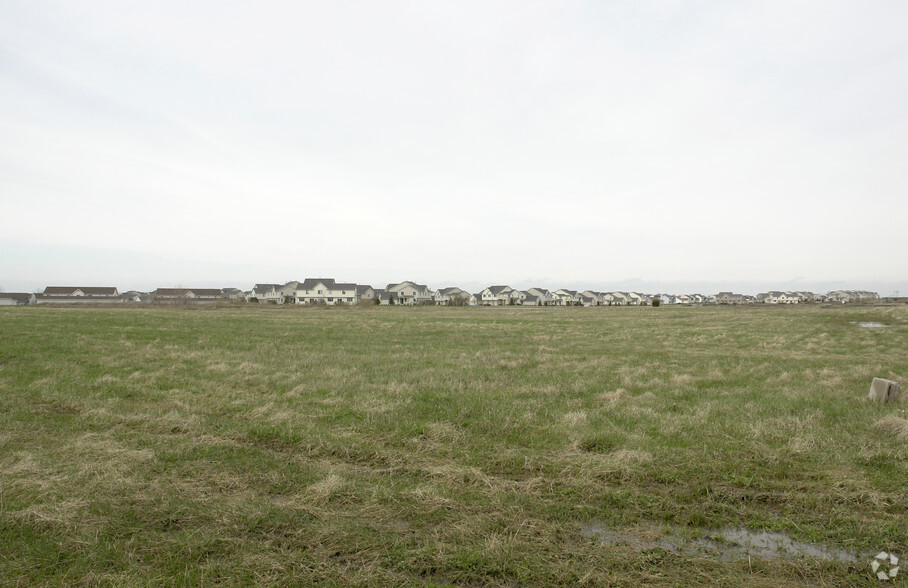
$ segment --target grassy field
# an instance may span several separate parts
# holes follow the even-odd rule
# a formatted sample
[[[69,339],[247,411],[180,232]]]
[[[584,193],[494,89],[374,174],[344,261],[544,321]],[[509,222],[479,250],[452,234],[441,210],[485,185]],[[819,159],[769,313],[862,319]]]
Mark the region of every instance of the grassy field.
[[[775,307],[512,309],[355,308],[345,309],[263,308],[11,308],[0,312],[0,585],[191,585],[210,584],[443,585],[873,585],[867,557],[883,549],[908,558],[908,403],[873,404],[865,399],[872,376],[908,383],[908,307]],[[696,540],[727,527],[783,533],[792,540],[854,553],[858,561],[828,561],[820,557],[739,557],[731,550],[695,552]],[[887,328],[860,328],[858,321],[881,321]]]

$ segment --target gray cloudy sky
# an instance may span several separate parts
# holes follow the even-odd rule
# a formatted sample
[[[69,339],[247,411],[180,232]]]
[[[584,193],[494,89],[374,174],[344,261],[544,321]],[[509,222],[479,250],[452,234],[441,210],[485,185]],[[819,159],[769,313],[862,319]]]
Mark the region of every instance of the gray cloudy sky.
[[[689,291],[860,288],[908,294],[905,220],[908,215],[908,1],[785,2],[406,2],[74,1],[2,0],[0,4],[0,286],[8,291],[43,289],[45,285],[98,284],[144,289],[169,286],[237,286],[324,276],[374,285],[411,278],[434,287],[490,285]]]

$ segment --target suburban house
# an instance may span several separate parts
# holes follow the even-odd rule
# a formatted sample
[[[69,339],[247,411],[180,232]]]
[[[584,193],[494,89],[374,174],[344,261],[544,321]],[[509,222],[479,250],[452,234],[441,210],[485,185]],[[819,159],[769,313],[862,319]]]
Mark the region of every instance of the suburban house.
[[[716,302],[719,304],[740,304],[745,302],[745,297],[741,294],[737,294],[730,292],[719,292],[716,296]]]
[[[330,305],[341,304],[352,304],[356,302],[356,293],[357,285],[353,283],[337,283],[333,278],[308,278],[302,282],[293,282],[287,285],[286,295],[291,303],[302,304],[326,304]]]
[[[393,294],[394,304],[411,305],[419,305],[433,302],[433,294],[427,286],[418,284],[411,281],[405,281],[397,284],[388,284],[385,289],[386,294]],[[383,300],[382,303],[390,303]],[[391,297],[387,298],[390,302]]]
[[[398,297],[396,292],[389,292],[384,289],[380,289],[376,291],[379,304],[384,305],[393,305],[400,304]]]
[[[514,304],[518,304],[523,300],[520,292],[506,285],[497,285],[487,287],[479,293],[481,304],[487,306],[502,306]]]
[[[119,293],[117,287],[62,287],[57,286],[53,287],[46,287],[43,293],[45,297],[97,297],[110,299],[118,297]]]
[[[539,296],[527,293],[529,291],[522,291],[523,296],[522,305],[527,306],[543,306],[544,302]]]
[[[553,298],[553,302],[555,305],[566,306],[572,306],[580,303],[580,295],[577,291],[566,289],[559,289],[552,293]]]
[[[763,298],[763,302],[767,304],[797,304],[801,301],[796,293],[776,291],[768,291]]]
[[[355,295],[357,302],[362,300],[369,301],[374,301],[376,298],[376,291],[371,286],[367,285],[356,285],[355,291]]]
[[[253,287],[252,291],[247,294],[246,300],[249,301],[254,298],[259,302],[266,302],[276,304],[282,304],[284,300],[284,296],[281,290],[282,286],[279,284],[272,284],[265,283],[261,284],[257,284]]]
[[[29,305],[36,304],[36,295],[32,293],[16,293],[0,292],[0,306]]]
[[[223,295],[221,289],[197,288],[159,288],[151,293],[155,303],[175,303],[186,302],[199,303],[216,302],[223,299]]]
[[[121,300],[124,302],[132,302],[136,303],[145,302],[150,302],[150,295],[146,294],[133,290],[125,292],[121,296]],[[143,301],[143,294],[146,297]]]
[[[436,305],[449,305],[452,299],[462,298],[467,305],[472,297],[470,293],[457,287],[448,287],[440,289],[435,292],[433,297]]]
[[[843,290],[830,291],[826,299],[833,301],[850,302],[879,300],[879,293],[867,291]]]
[[[120,295],[116,287],[68,287],[50,286],[45,288],[44,292],[35,295],[36,304],[51,303],[85,303],[108,302],[121,302]]]
[[[593,300],[593,303],[589,306],[596,306],[602,304],[602,295],[603,293],[590,290],[586,290],[581,293],[581,297],[582,296],[589,298]]]
[[[236,288],[222,288],[222,295],[226,298],[234,301],[239,300],[244,298],[244,292]]]
[[[542,288],[534,287],[524,291],[528,296],[532,295],[537,297],[541,303],[540,305],[547,306],[553,304],[554,299],[552,294],[549,290]]]

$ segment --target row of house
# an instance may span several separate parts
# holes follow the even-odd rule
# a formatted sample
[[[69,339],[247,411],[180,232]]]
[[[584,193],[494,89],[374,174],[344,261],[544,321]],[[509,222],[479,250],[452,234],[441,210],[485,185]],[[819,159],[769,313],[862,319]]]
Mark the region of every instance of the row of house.
[[[880,300],[877,292],[846,290],[837,290],[824,294],[820,294],[807,291],[770,291],[753,296],[737,294],[730,292],[721,292],[715,296],[715,302],[721,304],[750,304],[754,303],[773,304],[794,304],[816,302],[855,302]]]
[[[389,305],[457,305],[490,306],[522,305],[543,306],[641,305],[649,303],[653,297],[634,292],[614,292],[604,293],[589,291],[579,292],[567,289],[551,291],[543,288],[532,288],[528,290],[517,290],[506,285],[490,286],[477,293],[471,293],[458,287],[450,287],[432,290],[428,286],[411,281],[389,284],[381,289],[350,283],[339,283],[329,278],[310,278],[301,282],[293,281],[283,284],[256,284],[245,298],[250,301],[296,304],[351,304],[363,301],[373,301],[378,304]]]
[[[389,284],[383,289],[352,283],[340,283],[331,278],[308,278],[283,284],[257,284],[249,291],[232,288],[160,288],[148,293],[135,291],[121,292],[115,287],[68,287],[50,286],[40,293],[0,293],[0,305],[103,302],[136,302],[166,304],[241,301],[280,304],[354,304],[364,301],[385,305],[556,306],[629,306],[650,305],[657,300],[663,304],[795,304],[809,302],[850,302],[879,300],[879,294],[868,291],[836,290],[824,295],[805,291],[771,291],[753,296],[721,291],[715,295],[691,294],[687,295],[651,294],[619,291],[607,292],[536,288],[518,290],[506,285],[492,285],[474,294],[455,286],[433,290],[427,286],[411,281]]]

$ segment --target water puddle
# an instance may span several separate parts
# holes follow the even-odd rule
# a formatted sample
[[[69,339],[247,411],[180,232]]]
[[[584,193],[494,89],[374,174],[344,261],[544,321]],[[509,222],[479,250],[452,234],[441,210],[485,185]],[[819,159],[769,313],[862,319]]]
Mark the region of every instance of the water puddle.
[[[745,559],[752,557],[770,559],[808,557],[830,561],[857,562],[862,559],[858,554],[842,549],[819,544],[814,544],[795,541],[785,534],[762,531],[753,531],[742,528],[727,528],[708,531],[698,537],[688,537],[677,532],[654,525],[642,525],[623,532],[598,524],[586,524],[580,531],[584,537],[598,539],[606,544],[623,544],[639,551],[658,549],[687,556],[713,557],[725,561]]]
[[[850,324],[855,325],[862,328],[884,328],[889,326],[879,322],[865,321],[857,322],[859,321],[851,321]]]

